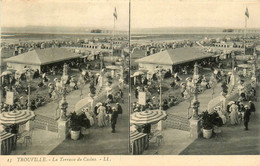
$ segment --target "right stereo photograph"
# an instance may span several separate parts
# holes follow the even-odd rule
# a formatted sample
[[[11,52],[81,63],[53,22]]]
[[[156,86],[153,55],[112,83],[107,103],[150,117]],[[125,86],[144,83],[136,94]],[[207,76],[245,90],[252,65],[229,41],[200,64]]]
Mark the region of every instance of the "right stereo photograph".
[[[260,137],[260,128],[259,111],[260,103],[258,99],[260,73],[259,75],[260,35],[260,14],[260,1],[191,1],[146,0],[142,1],[132,0],[130,11],[130,86],[130,137],[129,150],[132,155],[258,155],[260,151],[259,141]]]

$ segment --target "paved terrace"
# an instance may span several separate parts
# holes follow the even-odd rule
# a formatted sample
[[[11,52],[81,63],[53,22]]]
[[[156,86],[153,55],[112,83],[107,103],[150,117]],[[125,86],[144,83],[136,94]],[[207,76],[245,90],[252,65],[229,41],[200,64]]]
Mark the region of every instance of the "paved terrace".
[[[259,100],[258,102],[254,102],[256,106],[256,113],[251,115],[251,119],[249,123],[249,131],[244,131],[243,121],[238,125],[234,126],[227,124],[219,128],[223,131],[219,134],[215,135],[210,139],[199,138],[195,140],[195,139],[190,138],[189,132],[175,129],[168,128],[163,131],[164,143],[159,146],[153,142],[151,142],[149,149],[144,152],[144,155],[158,154],[159,155],[254,155],[258,155],[260,152],[260,147],[259,143],[260,135],[260,122],[259,118],[260,112],[259,112],[260,104]],[[166,111],[180,116],[187,117],[187,108],[190,104],[187,102],[183,102],[171,108]],[[211,99],[212,90],[206,90],[204,93],[199,95],[198,98],[200,102],[200,112],[207,108],[207,104]],[[215,98],[220,92],[220,84],[217,85],[216,89]],[[257,90],[257,94],[260,93],[259,87]],[[247,104],[247,102],[244,103]]]
[[[58,134],[57,133],[44,130],[36,129],[33,130],[32,143],[33,144],[26,147],[22,144],[18,144],[16,150],[11,153],[14,155],[24,155],[22,154],[31,155],[83,155],[90,154],[94,155],[103,154],[128,154],[128,137],[129,133],[128,126],[129,122],[128,101],[127,97],[128,89],[124,89],[124,99],[125,103],[121,104],[123,108],[123,115],[118,117],[118,122],[116,126],[116,133],[111,133],[111,127],[109,126],[103,128],[95,127],[88,129],[89,133],[88,135],[76,141],[70,139],[62,140],[57,139]],[[55,111],[57,107],[57,102],[51,102],[40,108],[34,111],[38,114],[50,117],[55,118]],[[80,90],[76,90],[67,95],[67,101],[69,105],[68,112],[73,111],[75,105],[80,99]],[[83,92],[83,98],[86,97],[89,92],[89,85],[85,85]],[[105,96],[98,99],[101,101],[105,101]]]

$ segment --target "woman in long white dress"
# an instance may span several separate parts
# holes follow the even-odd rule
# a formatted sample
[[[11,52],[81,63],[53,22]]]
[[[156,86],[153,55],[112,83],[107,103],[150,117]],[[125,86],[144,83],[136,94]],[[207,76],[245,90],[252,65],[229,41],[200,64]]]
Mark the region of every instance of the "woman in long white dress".
[[[104,127],[106,125],[105,120],[106,115],[105,114],[105,107],[104,106],[100,106],[98,109],[97,113],[98,112],[97,118],[98,120],[98,126],[100,127]]]
[[[231,125],[239,124],[238,108],[239,107],[235,104],[232,104],[230,108],[230,121]]]

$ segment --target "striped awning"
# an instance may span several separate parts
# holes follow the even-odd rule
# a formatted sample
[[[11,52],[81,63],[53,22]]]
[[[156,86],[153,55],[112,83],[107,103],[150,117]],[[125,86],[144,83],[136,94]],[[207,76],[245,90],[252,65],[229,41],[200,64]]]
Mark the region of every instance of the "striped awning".
[[[0,123],[6,126],[14,124],[21,124],[25,123],[30,120],[34,118],[35,116],[34,112],[33,111],[25,110],[16,110],[14,111],[8,112],[4,112],[0,114]]]
[[[14,136],[15,136],[15,134],[9,133],[5,131],[1,131],[0,134],[0,141],[2,141]]]
[[[164,119],[166,119],[167,115],[168,114],[164,111],[160,110],[148,110],[146,111],[133,113],[131,116],[130,123],[133,124],[139,125],[148,124],[156,123],[161,120]]]
[[[143,137],[147,136],[148,135],[144,133],[140,133],[137,131],[133,131],[135,132],[131,132],[130,135],[130,141],[131,143],[138,139],[142,138]]]

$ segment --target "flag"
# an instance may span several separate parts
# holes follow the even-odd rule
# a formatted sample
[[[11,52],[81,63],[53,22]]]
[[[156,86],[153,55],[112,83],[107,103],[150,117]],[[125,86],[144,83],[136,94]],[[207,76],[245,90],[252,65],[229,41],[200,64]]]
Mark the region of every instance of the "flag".
[[[245,17],[246,15],[248,19],[249,17],[249,15],[248,8],[246,8],[245,15]]]
[[[115,10],[113,14],[113,15],[117,21],[117,12],[115,7]]]

